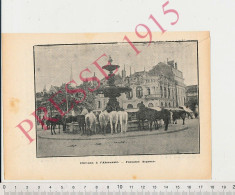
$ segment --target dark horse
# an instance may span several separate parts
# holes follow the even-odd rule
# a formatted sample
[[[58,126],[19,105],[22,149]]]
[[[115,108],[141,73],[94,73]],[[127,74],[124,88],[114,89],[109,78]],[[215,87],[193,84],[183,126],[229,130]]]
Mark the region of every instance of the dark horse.
[[[78,124],[79,128],[83,135],[84,133],[85,135],[86,130],[85,117],[85,115],[79,115],[75,116],[68,116],[66,119],[66,125],[67,123],[78,122]],[[66,127],[65,128],[66,130]]]
[[[169,129],[168,128],[168,126],[170,119],[170,112],[168,110],[164,109],[163,109],[160,111],[155,110],[150,108],[145,107],[137,112],[137,118],[139,123],[139,127],[141,130],[141,123],[144,130],[144,123],[146,119],[148,122],[148,126],[151,132],[153,124],[155,125],[155,129],[158,129],[158,122],[156,121],[163,119],[165,126],[165,130]]]
[[[59,128],[59,134],[60,132],[60,125],[63,125],[63,129],[64,127],[64,123],[65,125],[64,118],[60,115],[59,114],[54,116],[49,118],[51,120],[47,120],[43,118],[42,121],[46,123],[47,129],[49,129],[50,127],[51,131],[52,136],[54,131],[54,134],[56,134],[55,129],[57,124]],[[43,127],[43,122],[42,124],[42,129]]]
[[[183,126],[185,124],[186,112],[187,111],[181,110],[177,111],[179,110],[175,111],[171,111],[173,112],[173,117],[172,115],[173,120],[173,124],[177,124],[177,119],[180,119],[180,117],[183,121]]]

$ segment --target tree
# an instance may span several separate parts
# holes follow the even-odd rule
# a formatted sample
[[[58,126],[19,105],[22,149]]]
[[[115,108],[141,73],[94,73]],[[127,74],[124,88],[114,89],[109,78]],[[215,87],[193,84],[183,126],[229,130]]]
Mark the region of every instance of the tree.
[[[198,105],[198,98],[196,97],[192,97],[190,98],[189,98],[186,104],[186,106],[190,108],[191,110],[195,112],[195,106]]]
[[[53,99],[54,102],[59,105],[59,108],[63,111],[61,112],[65,112],[70,109],[73,104],[73,109],[75,112],[79,112],[81,107],[85,107],[89,110],[94,110],[95,108],[95,92],[91,92],[87,89],[90,88],[92,89],[96,87],[90,82],[85,82],[78,86],[73,86],[69,85],[68,88],[71,89],[76,89],[80,88],[86,91],[86,98],[81,102],[77,104],[76,105],[75,100],[81,100],[85,97],[82,93],[78,93],[72,94],[67,92],[65,86],[65,84],[63,84],[59,87],[55,87],[53,91],[45,93],[37,93],[36,96],[36,108],[42,107],[46,107],[49,115],[55,115],[55,113],[60,114],[56,107],[51,103],[49,99]],[[39,109],[38,114],[39,114],[43,111]],[[67,101],[62,101],[65,100]]]

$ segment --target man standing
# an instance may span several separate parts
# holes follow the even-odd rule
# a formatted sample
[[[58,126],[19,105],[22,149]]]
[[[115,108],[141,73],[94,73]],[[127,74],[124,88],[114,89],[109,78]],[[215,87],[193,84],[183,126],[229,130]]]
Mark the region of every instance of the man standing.
[[[139,110],[142,111],[145,109],[145,105],[144,104],[142,100],[139,106]]]
[[[169,130],[168,129],[168,125],[170,120],[170,111],[164,109],[163,112],[163,118],[165,126],[165,131]]]

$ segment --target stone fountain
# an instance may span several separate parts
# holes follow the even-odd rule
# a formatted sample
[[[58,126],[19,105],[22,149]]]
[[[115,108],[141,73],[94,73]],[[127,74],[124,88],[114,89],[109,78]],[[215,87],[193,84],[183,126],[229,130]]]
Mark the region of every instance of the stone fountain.
[[[131,88],[127,87],[116,86],[115,83],[115,76],[112,72],[120,67],[119,65],[113,65],[112,62],[113,61],[110,56],[109,58],[108,65],[103,66],[102,69],[108,70],[109,72],[108,76],[109,76],[107,83],[109,85],[105,86],[102,86],[96,91],[100,94],[104,94],[104,97],[108,97],[109,99],[106,108],[107,111],[109,112],[117,110],[121,109],[119,103],[116,98],[121,96],[121,93],[123,93],[131,91]]]

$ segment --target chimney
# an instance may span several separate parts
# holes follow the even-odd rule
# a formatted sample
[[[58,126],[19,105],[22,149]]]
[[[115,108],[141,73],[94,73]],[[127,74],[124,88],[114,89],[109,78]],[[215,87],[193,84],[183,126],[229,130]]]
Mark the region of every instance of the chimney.
[[[126,73],[125,66],[124,64],[124,70],[122,70],[122,78],[124,79],[126,77]]]
[[[177,63],[175,63],[175,69],[177,69]]]

